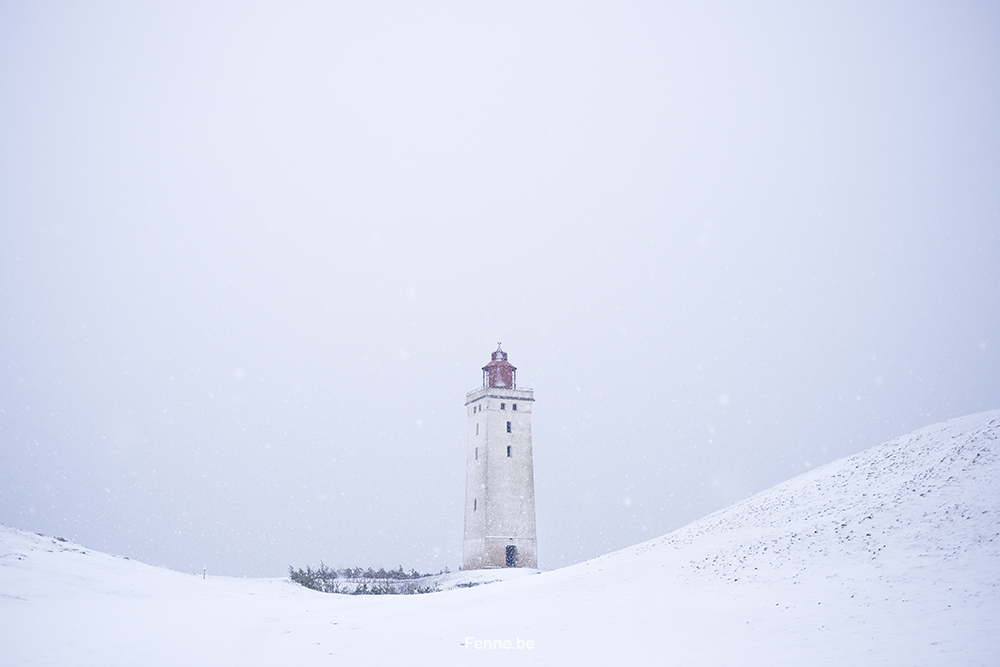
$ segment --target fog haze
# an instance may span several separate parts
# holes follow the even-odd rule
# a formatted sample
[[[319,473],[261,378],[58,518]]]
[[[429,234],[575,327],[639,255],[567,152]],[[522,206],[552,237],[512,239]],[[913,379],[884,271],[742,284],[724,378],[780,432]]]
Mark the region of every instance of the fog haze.
[[[660,535],[801,472],[934,422],[1000,406],[1000,12],[993,3],[663,4],[342,5],[6,3],[0,20],[0,521],[179,570],[280,577],[290,564],[455,569],[460,565],[465,471],[465,393],[481,385],[481,368],[501,340],[522,387],[534,388],[533,429],[539,566],[552,569]]]

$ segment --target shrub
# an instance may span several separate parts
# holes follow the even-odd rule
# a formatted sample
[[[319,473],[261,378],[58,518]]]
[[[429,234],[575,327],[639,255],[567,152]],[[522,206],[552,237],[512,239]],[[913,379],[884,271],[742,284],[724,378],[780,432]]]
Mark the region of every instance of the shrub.
[[[407,574],[401,565],[395,570],[386,571],[383,567],[376,570],[370,567],[364,569],[360,567],[337,570],[327,567],[322,561],[319,569],[313,569],[309,566],[304,570],[289,566],[289,576],[292,581],[310,589],[328,593],[340,593],[358,595],[420,594],[438,591],[437,585],[420,585],[414,581],[432,575],[422,574],[413,569]]]

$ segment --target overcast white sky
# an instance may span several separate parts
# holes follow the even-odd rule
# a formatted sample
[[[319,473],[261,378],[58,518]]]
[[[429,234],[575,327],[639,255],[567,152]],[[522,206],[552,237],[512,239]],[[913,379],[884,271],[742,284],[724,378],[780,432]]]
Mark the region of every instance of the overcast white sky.
[[[536,389],[533,423],[540,567],[558,567],[656,536],[808,469],[935,421],[1000,407],[1000,16],[996,3],[301,3],[6,3],[0,13],[0,522],[185,571],[278,576],[291,564],[380,565],[435,570],[461,565],[466,392],[481,385],[480,369],[501,340],[523,386]]]

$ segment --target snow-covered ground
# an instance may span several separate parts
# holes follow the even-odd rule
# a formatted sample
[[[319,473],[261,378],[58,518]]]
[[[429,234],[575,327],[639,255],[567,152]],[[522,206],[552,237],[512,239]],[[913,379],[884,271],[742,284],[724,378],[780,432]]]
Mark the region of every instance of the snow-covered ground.
[[[538,664],[773,665],[1000,665],[1000,414],[998,410],[934,425],[802,475],[660,538],[568,568],[479,586],[414,596],[346,596],[317,593],[281,579],[206,578],[173,572],[7,527],[0,528],[0,665],[127,665]],[[476,648],[478,640],[510,641],[511,649]]]

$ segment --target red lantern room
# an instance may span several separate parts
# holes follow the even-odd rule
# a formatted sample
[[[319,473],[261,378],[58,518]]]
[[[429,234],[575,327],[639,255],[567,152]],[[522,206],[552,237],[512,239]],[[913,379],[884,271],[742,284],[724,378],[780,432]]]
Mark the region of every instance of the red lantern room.
[[[512,389],[516,389],[516,368],[507,361],[507,353],[502,351],[500,342],[498,344],[498,349],[492,353],[492,359],[487,365],[482,368],[483,372],[483,386],[501,388]]]

